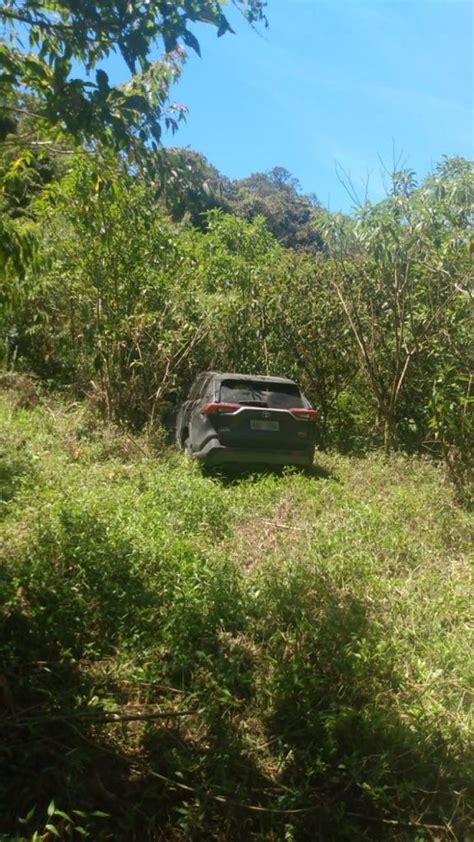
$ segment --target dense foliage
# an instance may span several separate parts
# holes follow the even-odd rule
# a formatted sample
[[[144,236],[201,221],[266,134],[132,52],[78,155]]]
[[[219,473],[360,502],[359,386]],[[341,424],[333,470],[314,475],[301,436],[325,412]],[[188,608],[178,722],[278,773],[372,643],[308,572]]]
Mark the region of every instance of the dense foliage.
[[[215,0],[120,0],[114,3],[103,0],[8,0],[0,4],[0,25],[6,36],[0,40],[0,140],[10,131],[19,117],[26,113],[35,117],[37,121],[81,141],[98,141],[126,150],[150,141],[155,145],[160,139],[163,122],[172,122],[174,118],[165,108],[170,82],[184,56],[183,45],[200,52],[199,42],[192,30],[198,22],[215,26],[219,37],[232,30],[224,12],[225,3]],[[102,64],[113,53],[122,59],[131,76],[124,85],[111,85]],[[234,0],[234,5],[242,11],[251,24],[264,20],[265,0]],[[151,52],[158,46],[166,55],[162,61],[152,61]]]
[[[2,42],[0,182],[0,306],[4,315],[3,357],[9,367],[30,369],[42,377],[93,397],[109,417],[154,430],[173,415],[166,396],[181,397],[197,369],[215,367],[293,375],[322,410],[321,443],[362,447],[384,441],[386,450],[401,446],[442,455],[452,475],[462,480],[472,435],[472,344],[471,340],[474,173],[472,164],[460,158],[446,159],[418,186],[411,172],[394,172],[390,195],[376,206],[368,202],[351,217],[323,212],[314,197],[302,195],[298,182],[282,166],[231,183],[201,156],[189,150],[162,150],[158,144],[172,75],[179,70],[180,57],[169,53],[181,44],[200,50],[191,24],[208,21],[222,34],[230,29],[220,2],[93,4],[39,3],[34,0],[17,0],[0,6],[0,16],[12,39]],[[100,64],[113,50],[123,57],[132,76],[127,86],[112,89]],[[238,2],[251,24],[266,20],[261,0]],[[162,42],[168,55],[159,67],[150,62],[150,49]],[[85,78],[71,78],[74,62],[84,64]],[[31,52],[24,51],[24,33],[29,37]]]
[[[132,166],[144,169],[161,182],[162,192],[170,167],[163,173],[159,151],[163,128],[175,131],[186,112],[185,106],[168,103],[170,86],[180,74],[186,57],[186,47],[200,54],[199,40],[193,31],[199,23],[214,26],[218,37],[233,31],[225,12],[226,0],[165,0],[122,0],[113,4],[106,0],[49,0],[7,0],[0,3],[0,306],[8,296],[8,287],[34,259],[35,241],[20,215],[29,197],[47,182],[65,154],[74,147],[90,150],[113,149]],[[267,24],[265,13],[266,0],[233,0],[233,5],[250,25]],[[113,54],[122,62],[127,78],[123,84],[113,84],[103,66]]]
[[[269,229],[276,239],[285,246],[293,248],[304,248],[318,252],[322,247],[321,233],[318,227],[318,201],[316,197],[303,195],[298,181],[283,167],[275,167],[267,173],[256,173],[249,177],[233,182],[229,200],[229,204],[233,212],[250,220],[260,215],[265,218]]]
[[[186,157],[190,175],[179,198],[175,151],[168,161],[171,183],[166,190],[114,156],[74,152],[45,172],[39,192],[28,185],[22,219],[34,231],[38,248],[35,265],[22,281],[13,258],[8,288],[10,297],[4,337],[8,365],[28,369],[53,383],[71,386],[77,394],[93,396],[108,417],[154,430],[173,415],[169,398],[180,399],[197,371],[211,368],[285,374],[296,378],[313,402],[322,409],[321,444],[363,448],[376,443],[442,455],[454,476],[465,470],[472,434],[472,216],[474,185],[473,165],[463,159],[447,159],[417,187],[411,174],[395,174],[391,194],[377,205],[366,204],[353,218],[318,211],[312,222],[321,250],[283,247],[273,236],[263,215],[243,219],[232,205],[233,184],[227,185],[227,204],[207,211],[201,158]],[[258,184],[276,182],[279,169],[270,177],[254,179],[253,192],[258,199]],[[288,197],[296,187],[282,170],[283,192]],[[195,219],[183,209],[195,207]],[[264,188],[262,203],[271,195]]]

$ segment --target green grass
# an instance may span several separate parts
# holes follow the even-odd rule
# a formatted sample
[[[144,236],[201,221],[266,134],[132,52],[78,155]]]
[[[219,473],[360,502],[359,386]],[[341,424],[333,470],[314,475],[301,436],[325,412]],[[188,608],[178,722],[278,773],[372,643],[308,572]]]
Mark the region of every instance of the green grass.
[[[102,840],[469,840],[470,690],[473,686],[470,623],[472,612],[469,555],[472,519],[460,506],[440,470],[425,460],[399,455],[387,460],[376,452],[362,459],[319,453],[312,476],[289,470],[280,475],[204,476],[188,460],[172,452],[152,453],[146,442],[96,422],[85,407],[44,399],[25,410],[11,391],[0,401],[1,492],[0,645],[0,839],[83,838]],[[165,711],[169,718],[149,718]]]

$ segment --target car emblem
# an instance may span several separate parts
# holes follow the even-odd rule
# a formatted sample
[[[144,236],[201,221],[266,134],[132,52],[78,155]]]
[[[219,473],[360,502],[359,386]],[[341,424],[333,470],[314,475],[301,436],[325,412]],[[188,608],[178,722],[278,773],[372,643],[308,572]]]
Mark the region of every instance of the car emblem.
[[[262,411],[262,417],[266,419],[269,419],[271,416],[272,415],[268,412],[264,411],[263,413]]]

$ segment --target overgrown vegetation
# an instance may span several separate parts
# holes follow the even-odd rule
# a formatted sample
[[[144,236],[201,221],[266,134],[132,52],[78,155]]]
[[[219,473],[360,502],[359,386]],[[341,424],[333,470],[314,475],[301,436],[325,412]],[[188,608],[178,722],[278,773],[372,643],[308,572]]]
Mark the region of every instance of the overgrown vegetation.
[[[30,371],[53,383],[71,386],[76,395],[92,394],[106,417],[154,432],[171,414],[165,398],[182,396],[197,370],[213,368],[293,375],[323,412],[322,442],[348,449],[384,443],[386,449],[423,450],[443,459],[452,478],[462,487],[471,471],[472,413],[472,269],[474,174],[472,163],[456,156],[444,160],[418,185],[412,171],[394,169],[386,199],[374,205],[367,201],[351,217],[323,212],[314,196],[303,195],[297,181],[282,166],[232,183],[192,150],[163,150],[158,143],[164,124],[177,125],[166,111],[169,82],[183,60],[182,45],[200,51],[190,26],[201,21],[216,26],[218,36],[231,30],[219,0],[197,0],[191,3],[129,3],[110,10],[107,4],[39,4],[34,0],[17,0],[0,8],[0,18],[11,37],[0,44],[0,178],[1,192],[0,255],[3,355],[7,368]],[[114,51],[124,59],[132,76],[126,85],[112,88],[100,63]],[[235,0],[251,24],[265,21],[263,0]],[[150,61],[150,52],[158,43],[168,51],[161,65]],[[71,79],[73,60],[82,63],[85,79]],[[25,31],[32,53],[24,50]]]
[[[63,160],[49,186],[30,198],[25,213],[37,242],[36,265],[9,283],[6,303],[5,352],[9,368],[32,370],[43,379],[71,386],[77,395],[93,395],[107,418],[154,430],[170,416],[169,396],[181,399],[197,371],[211,368],[285,374],[295,377],[323,414],[322,443],[347,449],[385,443],[385,449],[423,450],[443,459],[452,477],[461,485],[468,477],[472,436],[472,215],[474,184],[472,164],[459,158],[445,161],[418,187],[412,174],[394,173],[392,193],[378,205],[367,204],[351,218],[322,212],[300,224],[301,232],[312,226],[321,249],[286,248],[275,240],[262,216],[243,220],[239,203],[199,213],[200,225],[193,225],[183,208],[201,208],[195,193],[184,194],[180,223],[169,218],[163,186],[130,169],[111,152],[99,157],[79,151]],[[271,179],[255,178],[245,190],[259,201],[259,185],[274,185],[261,194],[277,218],[282,203],[299,201],[287,172],[277,186],[275,171]],[[15,208],[15,193],[5,198]],[[286,209],[279,218],[284,228]]]
[[[88,838],[96,840],[394,840],[470,840],[470,693],[472,689],[468,509],[472,471],[472,272],[474,165],[458,156],[444,160],[419,184],[411,171],[394,171],[385,201],[366,203],[350,216],[326,213],[282,166],[232,183],[194,151],[160,148],[162,127],[175,129],[185,110],[168,106],[169,85],[182,69],[185,46],[200,52],[193,25],[208,22],[220,36],[231,30],[220,1],[85,3],[15,0],[0,6],[0,477],[0,837],[11,842]],[[311,472],[208,477],[167,446],[177,405],[197,371],[215,369],[293,376],[321,413],[318,461]],[[113,86],[101,64],[113,52],[125,61],[131,76],[125,85]],[[265,0],[233,0],[250,24],[265,23]],[[166,51],[160,63],[149,59],[157,45]]]
[[[471,601],[468,560],[470,523],[438,468],[418,457],[370,455],[360,459],[320,453],[313,472],[205,478],[181,455],[151,452],[146,441],[99,422],[88,407],[36,394],[25,380],[13,389],[11,377],[1,402],[2,456],[1,682],[1,831],[10,839],[80,838],[107,839],[468,839],[470,817],[468,799],[471,667],[468,632]]]

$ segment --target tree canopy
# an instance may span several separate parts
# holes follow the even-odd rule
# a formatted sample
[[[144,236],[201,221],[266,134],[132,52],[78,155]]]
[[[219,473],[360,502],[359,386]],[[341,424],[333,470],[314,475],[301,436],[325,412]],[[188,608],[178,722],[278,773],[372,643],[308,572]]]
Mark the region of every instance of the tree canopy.
[[[196,24],[203,23],[216,27],[218,37],[232,31],[221,0],[148,0],[122,0],[112,3],[106,0],[56,0],[47,3],[35,0],[11,0],[0,5],[0,22],[5,34],[0,43],[0,137],[11,130],[18,116],[31,113],[45,124],[63,130],[78,141],[102,141],[126,149],[137,143],[159,143],[163,122],[174,127],[181,113],[165,110],[169,86],[181,67],[185,46],[200,54],[199,40],[193,30]],[[130,72],[130,80],[124,85],[111,85],[108,75],[101,65],[112,53],[120,55]],[[265,0],[235,0],[234,4],[251,24],[265,22]],[[151,52],[157,47],[166,54],[161,61],[152,61]],[[30,49],[23,47],[26,39]]]
[[[251,219],[258,215],[264,216],[271,231],[282,244],[289,247],[302,247],[318,251],[322,246],[322,240],[316,224],[319,204],[316,196],[303,194],[298,180],[284,167],[278,166],[265,173],[255,173],[244,179],[233,182],[230,203],[234,211],[245,218]]]

